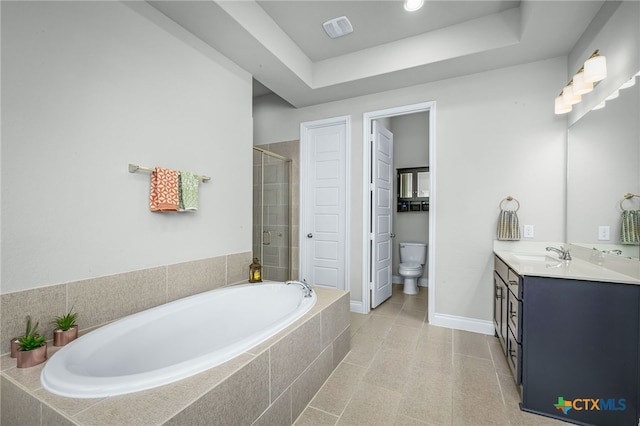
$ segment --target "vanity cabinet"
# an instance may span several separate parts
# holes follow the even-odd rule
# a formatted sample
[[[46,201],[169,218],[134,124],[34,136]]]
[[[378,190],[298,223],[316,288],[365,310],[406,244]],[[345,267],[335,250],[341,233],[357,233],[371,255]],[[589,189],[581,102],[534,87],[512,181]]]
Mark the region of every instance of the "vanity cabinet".
[[[517,385],[521,383],[522,336],[521,321],[520,317],[522,312],[521,305],[521,298],[520,287],[521,277],[510,268],[498,256],[494,256],[494,319],[495,333],[501,344],[509,366]]]
[[[578,424],[593,425],[639,425],[640,410],[640,285],[542,276],[519,275],[507,263],[495,255],[494,288],[494,317],[495,331],[503,346],[506,358],[521,393],[521,406],[522,410]],[[503,300],[498,297],[504,290],[503,285],[507,287],[506,309]]]

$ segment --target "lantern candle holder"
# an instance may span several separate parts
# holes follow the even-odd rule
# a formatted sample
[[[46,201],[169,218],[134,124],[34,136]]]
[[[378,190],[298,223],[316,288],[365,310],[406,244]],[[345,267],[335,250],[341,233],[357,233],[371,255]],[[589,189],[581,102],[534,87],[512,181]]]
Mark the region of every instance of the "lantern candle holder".
[[[260,263],[259,262],[258,258],[254,258],[250,266],[249,264],[250,272],[249,282],[252,283],[262,282],[262,267]]]

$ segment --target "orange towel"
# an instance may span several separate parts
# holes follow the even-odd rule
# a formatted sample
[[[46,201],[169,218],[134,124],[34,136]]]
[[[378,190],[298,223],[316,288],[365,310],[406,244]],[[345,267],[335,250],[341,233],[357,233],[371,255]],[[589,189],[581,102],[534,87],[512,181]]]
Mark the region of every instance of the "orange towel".
[[[150,197],[150,211],[177,211],[179,202],[179,171],[157,167],[151,172]]]

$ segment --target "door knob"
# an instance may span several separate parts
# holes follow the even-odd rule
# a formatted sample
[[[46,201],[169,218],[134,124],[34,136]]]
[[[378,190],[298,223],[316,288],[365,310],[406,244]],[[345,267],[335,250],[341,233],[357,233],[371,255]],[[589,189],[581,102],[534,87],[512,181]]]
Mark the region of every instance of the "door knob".
[[[313,238],[313,234],[312,233],[308,233],[307,236],[307,238]]]
[[[390,238],[395,238],[395,234],[393,233],[391,233],[390,236]]]

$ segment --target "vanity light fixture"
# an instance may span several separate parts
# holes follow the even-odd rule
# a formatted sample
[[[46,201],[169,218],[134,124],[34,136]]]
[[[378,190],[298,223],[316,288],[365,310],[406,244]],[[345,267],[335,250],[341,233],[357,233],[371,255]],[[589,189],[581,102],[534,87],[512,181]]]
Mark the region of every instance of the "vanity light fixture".
[[[607,75],[606,57],[600,55],[599,50],[595,50],[591,56],[584,64],[584,80],[587,82],[595,83],[604,79]]]
[[[595,85],[607,76],[606,63],[606,57],[600,55],[599,50],[595,50],[593,54],[586,60],[584,64],[563,89],[561,93],[555,98],[554,107],[555,114],[564,114],[572,111],[572,105],[579,103],[582,99],[582,95],[586,94],[592,91]]]
[[[404,5],[404,9],[407,11],[411,12],[419,10],[424,4],[424,0],[405,0]]]

